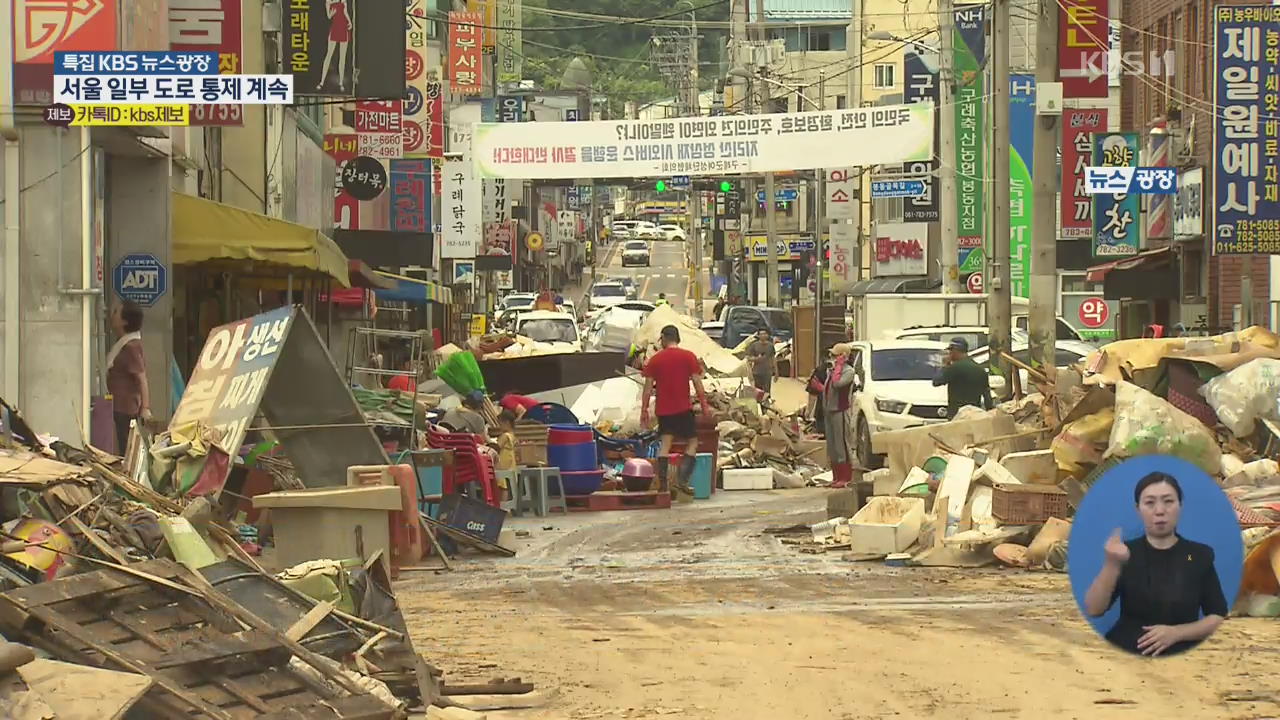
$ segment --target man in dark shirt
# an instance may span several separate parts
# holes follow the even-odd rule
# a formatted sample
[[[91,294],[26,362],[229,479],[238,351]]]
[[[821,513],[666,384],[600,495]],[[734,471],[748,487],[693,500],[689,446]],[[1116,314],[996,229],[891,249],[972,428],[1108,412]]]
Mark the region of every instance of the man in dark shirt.
[[[767,395],[771,392],[771,385],[774,374],[774,367],[776,356],[775,347],[768,330],[763,328],[757,331],[756,338],[747,348],[746,353],[751,369],[754,386],[761,392]]]
[[[962,338],[956,337],[949,343],[946,362],[932,381],[934,386],[946,385],[948,389],[948,418],[954,418],[962,406],[970,405],[985,409],[993,408],[990,389],[988,374],[970,358],[968,343]]]

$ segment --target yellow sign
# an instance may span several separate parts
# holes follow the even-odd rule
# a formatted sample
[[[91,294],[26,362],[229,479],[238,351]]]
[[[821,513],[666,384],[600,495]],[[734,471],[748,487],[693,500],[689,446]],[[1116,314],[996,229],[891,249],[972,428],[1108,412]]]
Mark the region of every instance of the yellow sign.
[[[780,261],[796,261],[800,259],[800,253],[803,243],[793,236],[784,236],[777,240],[778,251],[777,256]],[[748,236],[745,240],[746,248],[748,255],[748,260],[755,262],[763,262],[768,260],[768,248],[765,236]]]
[[[487,328],[487,316],[480,314],[476,314],[471,316],[470,327],[470,336],[475,337],[483,336],[486,332]]]
[[[536,252],[542,250],[544,243],[544,238],[540,233],[532,232],[526,236],[526,247],[531,251]]]
[[[72,105],[75,115],[70,126],[186,126],[190,124],[190,105]]]

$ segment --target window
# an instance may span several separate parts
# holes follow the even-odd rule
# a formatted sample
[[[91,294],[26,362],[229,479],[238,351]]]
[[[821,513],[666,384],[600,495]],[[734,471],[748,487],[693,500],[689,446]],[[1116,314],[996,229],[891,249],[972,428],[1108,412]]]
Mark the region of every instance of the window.
[[[805,50],[810,51],[829,51],[833,49],[832,44],[832,33],[827,31],[812,29],[806,33],[807,41]]]
[[[845,109],[847,106],[847,95],[841,94],[836,96],[836,109]]]
[[[943,355],[941,351],[924,349],[873,350],[871,357],[871,374],[873,380],[883,381],[932,380],[943,363]]]
[[[1203,247],[1195,247],[1189,244],[1184,244],[1181,249],[1181,262],[1180,269],[1182,277],[1182,296],[1189,298],[1205,298],[1204,285],[1204,279],[1205,268]]]
[[[874,65],[874,89],[892,89],[896,87],[896,65],[887,63],[878,63]]]

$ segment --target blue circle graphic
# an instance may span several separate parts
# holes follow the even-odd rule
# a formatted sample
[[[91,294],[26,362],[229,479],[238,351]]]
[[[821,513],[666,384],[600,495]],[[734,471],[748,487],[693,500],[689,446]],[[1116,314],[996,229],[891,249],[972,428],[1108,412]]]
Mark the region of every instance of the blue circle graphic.
[[[1172,456],[1148,455],[1130,459],[1106,471],[1088,491],[1074,517],[1068,545],[1068,569],[1073,595],[1081,613],[1100,635],[1105,635],[1117,622],[1119,615],[1118,600],[1103,616],[1091,617],[1084,611],[1084,595],[1104,564],[1104,546],[1112,532],[1119,528],[1125,541],[1142,536],[1144,528],[1132,496],[1139,480],[1153,471],[1167,473],[1177,480],[1183,492],[1182,510],[1176,533],[1185,539],[1208,545],[1214,550],[1214,565],[1229,607],[1233,606],[1238,595],[1243,574],[1244,548],[1240,525],[1230,501],[1215,481],[1194,464]]]
[[[412,116],[418,114],[423,107],[424,99],[422,92],[412,86],[406,87],[406,96],[403,101],[402,106],[402,114],[406,116]]]

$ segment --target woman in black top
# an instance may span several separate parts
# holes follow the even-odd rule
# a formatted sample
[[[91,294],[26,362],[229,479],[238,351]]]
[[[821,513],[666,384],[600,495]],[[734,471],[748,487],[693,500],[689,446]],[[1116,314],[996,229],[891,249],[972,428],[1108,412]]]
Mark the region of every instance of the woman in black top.
[[[1105,614],[1116,600],[1120,599],[1120,618],[1106,636],[1110,642],[1131,652],[1152,656],[1176,654],[1194,647],[1218,628],[1229,611],[1214,564],[1214,552],[1210,546],[1181,538],[1176,531],[1183,495],[1175,477],[1155,471],[1140,479],[1133,495],[1145,528],[1144,536],[1123,542],[1118,528],[1106,542],[1104,565],[1085,595],[1085,611],[1095,617]]]

